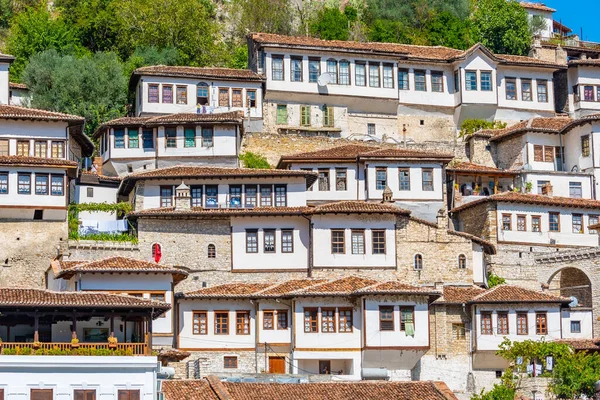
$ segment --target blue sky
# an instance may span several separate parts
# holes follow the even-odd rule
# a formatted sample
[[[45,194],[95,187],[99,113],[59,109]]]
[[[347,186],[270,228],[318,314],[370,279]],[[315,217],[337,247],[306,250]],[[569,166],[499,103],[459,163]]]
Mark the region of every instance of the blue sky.
[[[548,6],[557,10],[553,15],[555,20],[560,21],[565,25],[572,29],[574,33],[579,34],[582,27],[583,29],[583,40],[600,42],[600,25],[597,18],[600,11],[600,0],[536,0],[535,2],[542,2]],[[533,0],[528,1],[534,2]]]

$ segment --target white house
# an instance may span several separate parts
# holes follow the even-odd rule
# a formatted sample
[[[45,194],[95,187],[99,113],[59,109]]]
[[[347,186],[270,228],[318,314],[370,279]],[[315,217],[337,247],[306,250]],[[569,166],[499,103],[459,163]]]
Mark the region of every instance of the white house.
[[[553,14],[556,10],[546,6],[545,4],[536,2],[523,2],[519,2],[526,11],[530,20],[535,16],[543,20],[544,24],[543,29],[537,34],[543,39],[551,39],[554,35],[554,25]]]
[[[29,95],[29,89],[26,85],[21,83],[9,82],[9,105],[23,106],[27,104],[27,98]]]
[[[249,132],[262,132],[262,101],[263,97],[262,86],[264,77],[250,70],[209,67],[170,66],[158,65],[138,68],[132,74],[130,81],[130,89],[136,92],[135,116],[150,116],[158,114],[192,113],[205,114],[239,111],[244,115],[244,129]]]

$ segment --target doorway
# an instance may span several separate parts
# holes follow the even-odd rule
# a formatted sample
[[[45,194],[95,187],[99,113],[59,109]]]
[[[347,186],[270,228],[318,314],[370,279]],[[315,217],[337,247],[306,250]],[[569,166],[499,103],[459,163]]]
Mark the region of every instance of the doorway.
[[[285,374],[285,358],[283,357],[269,357],[269,373],[274,374]]]
[[[330,374],[331,372],[331,361],[327,360],[319,360],[319,374]]]

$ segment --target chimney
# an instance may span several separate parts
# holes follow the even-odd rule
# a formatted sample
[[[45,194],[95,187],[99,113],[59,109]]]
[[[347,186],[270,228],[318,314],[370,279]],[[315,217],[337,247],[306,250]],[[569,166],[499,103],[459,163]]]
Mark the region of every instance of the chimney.
[[[191,203],[190,190],[188,186],[183,182],[176,188],[175,195],[175,210],[191,210]]]
[[[92,168],[98,175],[102,175],[102,157],[96,156],[98,157],[93,157],[92,164]]]
[[[553,186],[549,183],[542,185],[542,194],[548,196],[548,197],[552,197],[553,195]]]
[[[436,239],[439,242],[448,242],[448,235],[449,223],[447,211],[445,207],[438,209],[436,220],[437,224]]]
[[[392,197],[393,199],[393,193],[387,184],[383,192],[383,198],[382,203],[389,203],[393,202]]]

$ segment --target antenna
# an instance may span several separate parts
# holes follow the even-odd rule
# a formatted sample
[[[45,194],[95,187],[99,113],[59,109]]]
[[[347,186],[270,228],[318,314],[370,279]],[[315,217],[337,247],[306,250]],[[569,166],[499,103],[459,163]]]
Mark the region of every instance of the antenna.
[[[329,73],[325,72],[326,73],[323,73],[318,77],[317,82],[318,86],[323,87],[327,85],[327,84],[331,82],[331,76]]]

